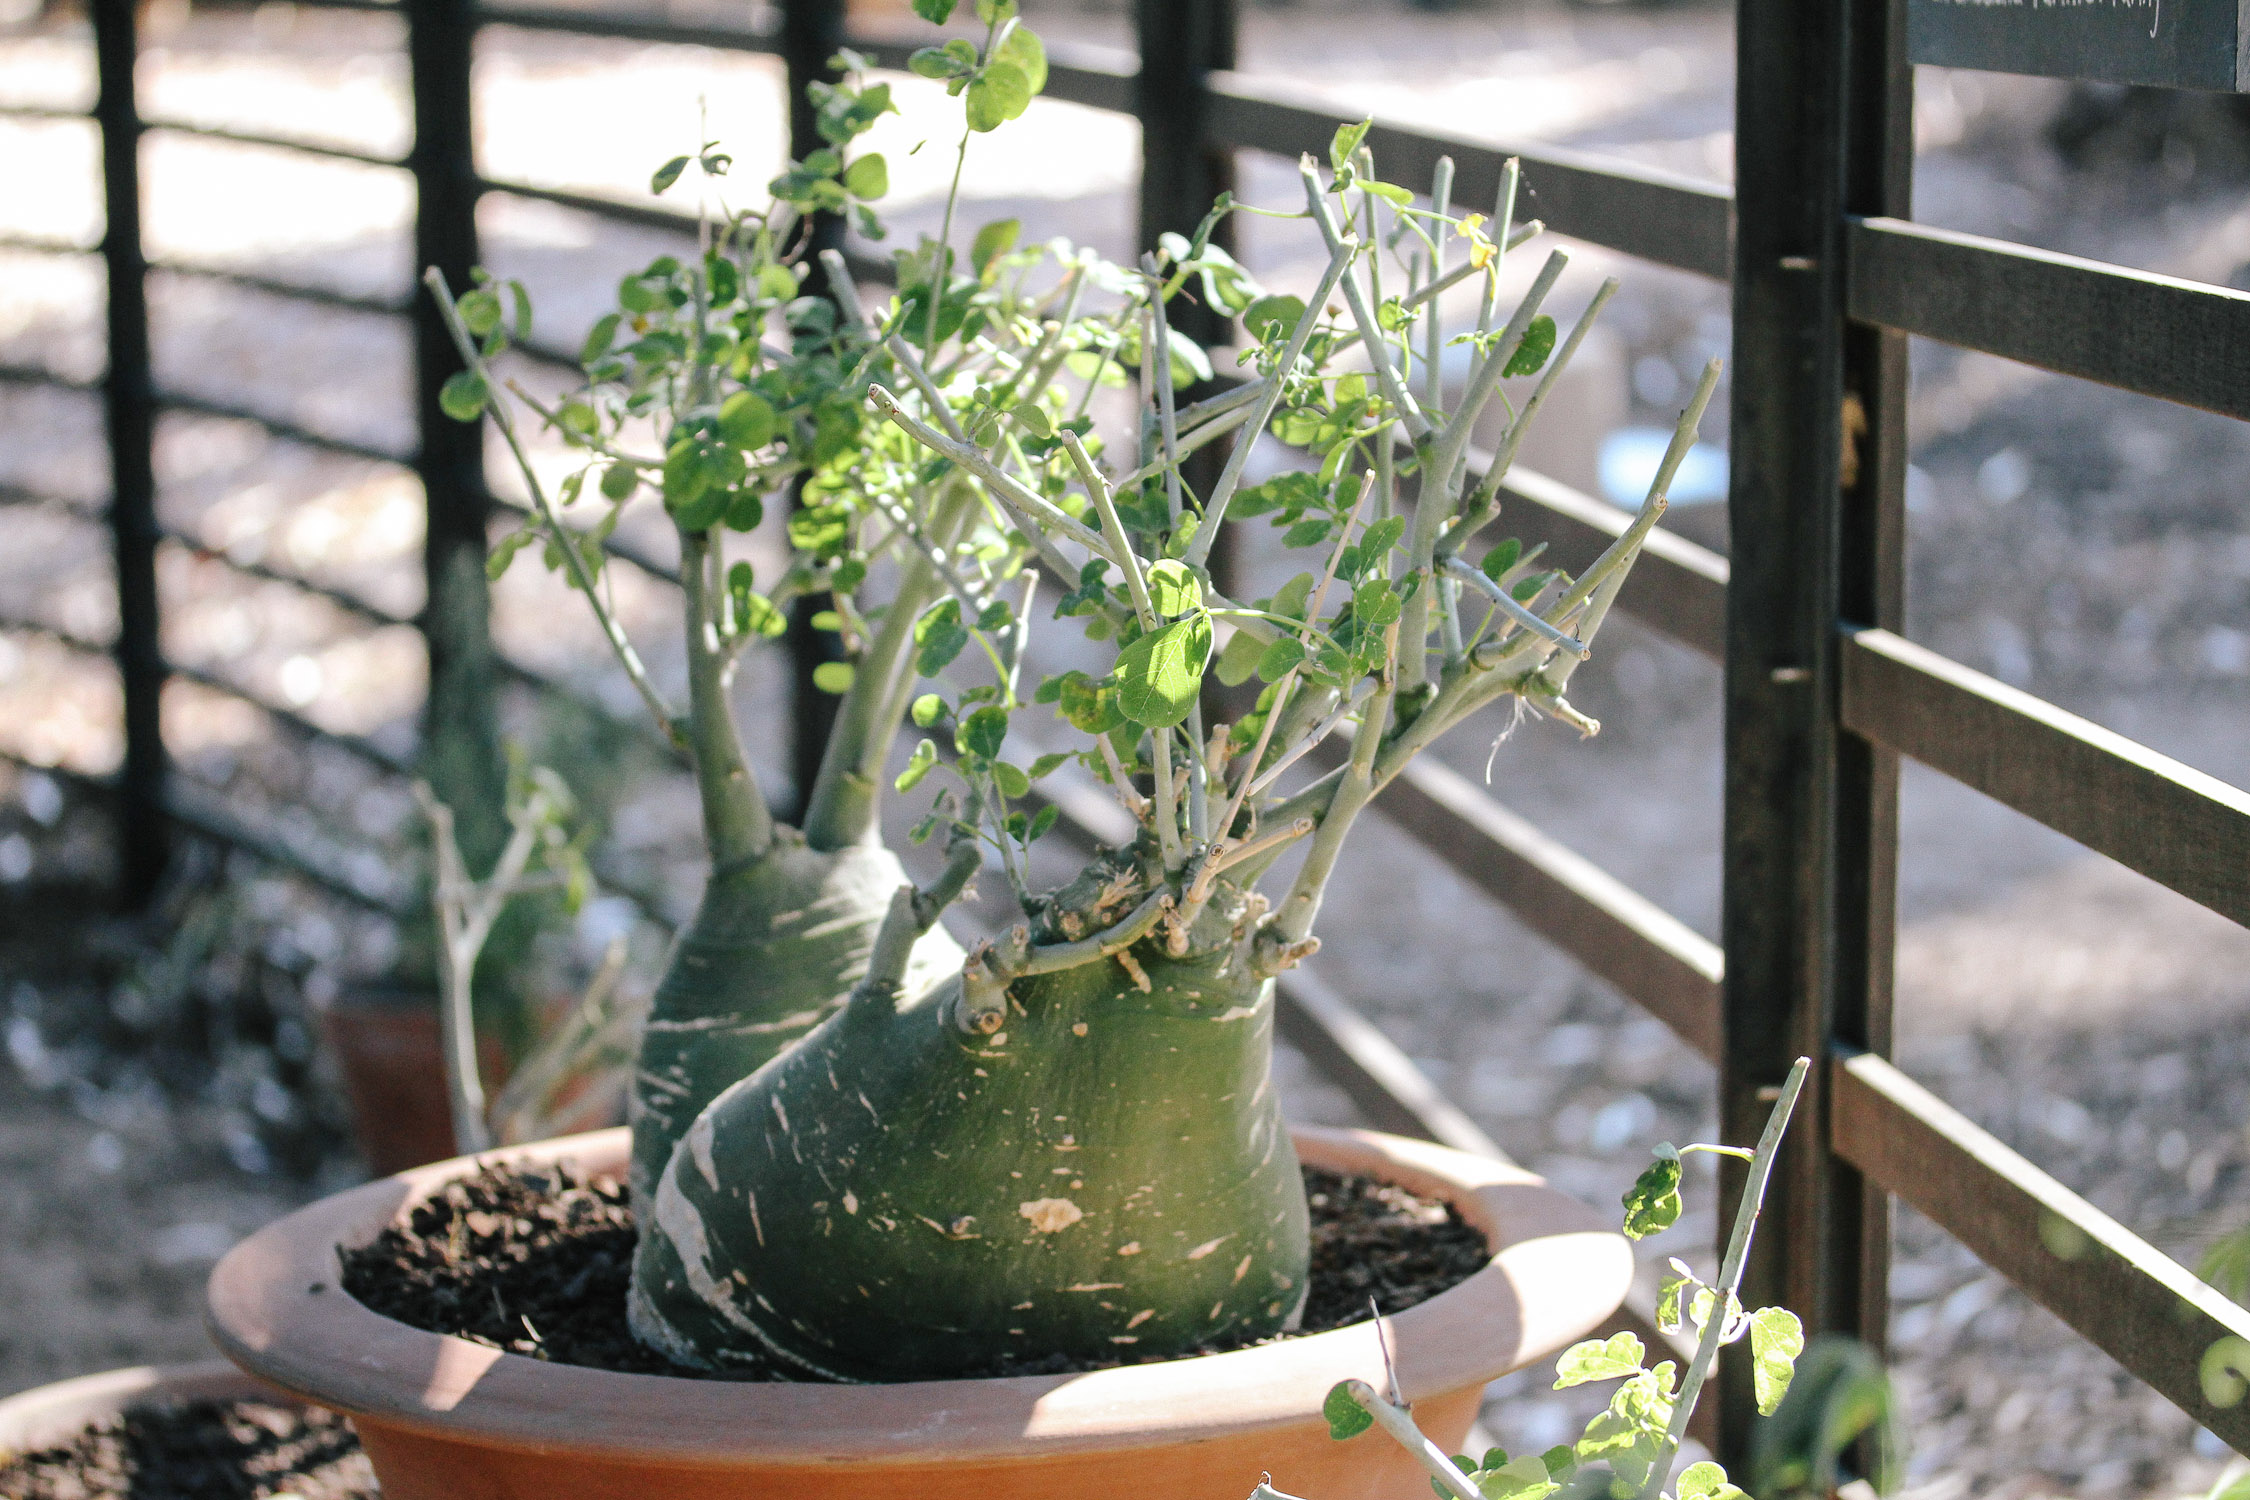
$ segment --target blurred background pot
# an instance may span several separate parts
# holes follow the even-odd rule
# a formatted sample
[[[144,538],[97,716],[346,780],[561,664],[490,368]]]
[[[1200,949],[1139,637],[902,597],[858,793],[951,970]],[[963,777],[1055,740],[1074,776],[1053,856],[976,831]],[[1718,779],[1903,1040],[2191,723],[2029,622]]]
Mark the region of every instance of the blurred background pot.
[[[337,1061],[350,1111],[354,1136],[371,1173],[381,1177],[452,1157],[457,1150],[446,1080],[436,996],[409,990],[351,990],[321,1013],[322,1036]],[[487,1087],[496,1088],[506,1080],[506,1051],[495,1038],[482,1037],[478,1046]]]
[[[223,1352],[258,1379],[353,1416],[389,1500],[748,1500],[861,1500],[873,1492],[984,1500],[1048,1500],[1056,1494],[1146,1491],[1174,1500],[1240,1500],[1266,1472],[1284,1489],[1332,1500],[1414,1500],[1427,1484],[1411,1457],[1379,1434],[1335,1443],[1319,1411],[1326,1391],[1341,1378],[1386,1379],[1383,1343],[1371,1323],[1216,1355],[1079,1374],[862,1386],[686,1380],[554,1364],[410,1327],[374,1313],[338,1289],[338,1245],[360,1245],[475,1164],[457,1159],[356,1188],[279,1220],[234,1249],[212,1273],[208,1320]],[[1475,1417],[1488,1381],[1549,1356],[1602,1324],[1623,1299],[1634,1266],[1628,1247],[1599,1214],[1513,1166],[1371,1132],[1297,1129],[1296,1146],[1306,1164],[1371,1175],[1454,1204],[1492,1243],[1495,1260],[1462,1284],[1385,1321],[1400,1388],[1435,1441],[1458,1446]],[[481,1157],[609,1175],[624,1170],[629,1137],[614,1129]]]

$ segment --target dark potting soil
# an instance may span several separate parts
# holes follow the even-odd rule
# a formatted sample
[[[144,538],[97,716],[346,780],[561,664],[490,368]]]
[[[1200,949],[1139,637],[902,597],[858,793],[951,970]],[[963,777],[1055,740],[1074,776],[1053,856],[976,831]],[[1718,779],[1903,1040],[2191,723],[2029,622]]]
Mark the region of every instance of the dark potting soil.
[[[0,1461],[0,1496],[8,1500],[262,1500],[283,1494],[303,1500],[377,1500],[374,1474],[348,1421],[335,1413],[294,1408],[256,1400],[206,1401],[141,1408],[87,1428],[70,1442]]]
[[[620,1179],[492,1168],[455,1182],[363,1248],[343,1250],[342,1289],[371,1309],[414,1327],[456,1336],[531,1357],[616,1371],[744,1380],[792,1380],[804,1377],[779,1365],[714,1376],[675,1364],[635,1341],[624,1314],[634,1243],[633,1222]],[[1448,1205],[1369,1178],[1306,1167],[1312,1241],[1310,1286],[1302,1328],[1294,1336],[1328,1331],[1369,1317],[1370,1302],[1383,1315],[1399,1312],[1462,1282],[1490,1259],[1484,1236]],[[1054,1356],[1011,1363],[987,1375],[1072,1373],[1131,1361],[1080,1362]],[[1220,1352],[1255,1340],[1216,1341],[1198,1352]]]

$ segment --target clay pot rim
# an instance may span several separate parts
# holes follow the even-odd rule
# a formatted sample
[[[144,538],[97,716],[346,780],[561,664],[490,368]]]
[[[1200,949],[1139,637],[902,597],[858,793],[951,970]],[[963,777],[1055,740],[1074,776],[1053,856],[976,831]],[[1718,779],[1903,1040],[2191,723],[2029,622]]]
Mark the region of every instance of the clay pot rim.
[[[87,1426],[154,1400],[257,1399],[295,1406],[295,1397],[277,1394],[224,1360],[212,1359],[190,1363],[125,1367],[39,1385],[0,1399],[0,1462],[12,1454],[37,1451],[69,1440]]]
[[[1076,1374],[862,1385],[729,1382],[615,1372],[543,1361],[407,1326],[370,1310],[338,1287],[337,1245],[365,1243],[407,1208],[478,1165],[570,1163],[580,1171],[621,1171],[629,1153],[629,1132],[616,1128],[434,1164],[331,1196],[276,1221],[235,1247],[214,1269],[207,1289],[207,1325],[222,1353],[255,1378],[323,1406],[436,1436],[511,1449],[615,1458],[659,1456],[670,1463],[823,1467],[1031,1459],[1066,1451],[1120,1449],[1306,1422],[1338,1379],[1385,1380],[1385,1342],[1372,1322],[1225,1353]],[[1547,1357],[1600,1325],[1621,1302],[1633,1274],[1632,1251],[1601,1215],[1514,1165],[1376,1132],[1295,1126],[1291,1134],[1308,1164],[1375,1175],[1418,1192],[1448,1198],[1493,1242],[1494,1261],[1454,1288],[1382,1322],[1401,1390],[1412,1401],[1480,1384]]]

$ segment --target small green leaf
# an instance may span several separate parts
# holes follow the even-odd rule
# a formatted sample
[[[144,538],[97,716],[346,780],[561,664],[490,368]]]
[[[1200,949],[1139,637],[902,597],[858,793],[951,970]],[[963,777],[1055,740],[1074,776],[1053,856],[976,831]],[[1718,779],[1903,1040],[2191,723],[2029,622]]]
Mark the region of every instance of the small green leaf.
[[[1315,517],[1303,520],[1290,527],[1283,539],[1285,546],[1295,548],[1311,546],[1326,540],[1332,528],[1332,524],[1328,519]]]
[[[934,693],[926,693],[914,698],[910,711],[910,716],[917,727],[924,728],[932,727],[943,717],[946,707],[945,701],[941,695]]]
[[[931,606],[916,622],[914,634],[917,649],[916,664],[917,672],[924,677],[934,676],[957,657],[970,641],[969,631],[962,621],[958,600],[948,597]]]
[[[640,479],[640,469],[629,463],[614,463],[604,470],[600,483],[601,493],[610,500],[621,501],[630,497],[638,486]]]
[[[557,425],[566,433],[580,438],[593,436],[599,429],[600,417],[593,407],[581,401],[567,401],[558,410],[556,415]]]
[[[1631,1332],[1620,1332],[1605,1340],[1587,1340],[1571,1347],[1558,1358],[1555,1389],[1562,1389],[1592,1381],[1627,1377],[1640,1372],[1645,1349],[1638,1337]]]
[[[996,259],[1008,253],[1017,243],[1021,230],[1021,220],[1010,218],[990,222],[981,227],[973,239],[970,251],[971,263],[981,278]]]
[[[505,573],[517,554],[538,536],[532,529],[524,528],[509,534],[494,545],[487,559],[486,568],[488,579],[496,581]]]
[[[934,25],[943,25],[950,17],[955,7],[956,0],[913,0],[912,8],[917,16]]]
[[[1567,1480],[1576,1471],[1577,1457],[1575,1451],[1569,1445],[1556,1445],[1540,1456],[1551,1477],[1559,1481]]]
[[[621,321],[620,314],[610,313],[597,320],[589,331],[582,345],[579,361],[581,366],[590,366],[609,352]]]
[[[1147,582],[1152,604],[1158,614],[1169,619],[1201,607],[1203,595],[1199,579],[1182,563],[1166,559],[1153,564],[1147,572]]]
[[[1013,799],[1027,795],[1031,785],[1029,776],[1023,769],[1005,761],[995,761],[992,767],[995,781],[1003,796]]]
[[[1284,336],[1293,331],[1305,308],[1303,299],[1287,294],[1270,294],[1253,301],[1243,313],[1241,320],[1244,328],[1253,338],[1263,342],[1278,335]]]
[[[856,674],[851,663],[830,661],[818,664],[813,670],[812,679],[814,686],[823,693],[840,696],[851,688]]]
[[[1707,1460],[1691,1464],[1676,1479],[1677,1500],[1747,1500],[1745,1492],[1730,1482],[1723,1468],[1716,1463]]]
[[[1273,613],[1300,620],[1304,618],[1308,599],[1315,582],[1311,572],[1300,572],[1285,583],[1273,596],[1269,607]]]
[[[1035,96],[1042,92],[1048,76],[1048,64],[1042,40],[1029,28],[1020,22],[1010,30],[993,54],[995,61],[1015,66],[1022,72],[1030,95]]]
[[[692,158],[683,155],[671,159],[662,165],[651,177],[650,190],[652,194],[660,195],[676,182],[683,173]]]
[[[1786,1394],[1793,1375],[1794,1361],[1804,1348],[1802,1325],[1797,1316],[1786,1308],[1767,1307],[1750,1314],[1750,1334],[1755,1396],[1761,1416],[1772,1416]]]
[[[1213,669],[1220,682],[1229,687],[1238,686],[1247,681],[1255,673],[1266,648],[1246,630],[1237,630],[1223,649]]]
[[[457,309],[464,325],[472,335],[482,340],[500,326],[502,309],[498,296],[490,290],[480,288],[463,294],[458,300]]]
[[[1387,579],[1377,577],[1366,581],[1355,591],[1352,603],[1353,617],[1361,625],[1377,631],[1400,618],[1404,603]]]
[[[1682,1297],[1690,1282],[1686,1276],[1673,1276],[1665,1279],[1660,1288],[1653,1318],[1660,1332],[1677,1333],[1683,1326]]]
[[[938,763],[938,757],[934,743],[926,739],[918,743],[910,758],[908,765],[894,781],[895,789],[902,793],[909,791]]]
[[[1370,118],[1355,125],[1340,126],[1333,135],[1329,153],[1332,169],[1340,175],[1345,171],[1369,132],[1372,122]]]
[[[1551,1475],[1543,1459],[1536,1455],[1526,1455],[1478,1474],[1475,1483],[1478,1490],[1488,1500],[1543,1500],[1561,1487]]]
[[[1362,179],[1357,184],[1362,190],[1400,207],[1410,205],[1414,197],[1410,190],[1398,185],[1370,179]]]
[[[754,490],[746,488],[733,491],[724,516],[724,524],[731,530],[748,533],[756,530],[762,522],[764,515],[762,496]]]
[[[1022,841],[1027,845],[1037,840],[1050,830],[1059,819],[1060,808],[1052,803],[1036,811],[1031,819]]]
[[[920,77],[940,81],[956,77],[970,70],[974,65],[974,55],[965,61],[946,46],[935,45],[919,48],[909,56],[908,70]]]
[[[1281,636],[1265,648],[1256,662],[1255,671],[1262,683],[1274,683],[1305,659],[1305,650],[1301,641],[1295,636]]]
[[[756,392],[742,391],[731,396],[720,406],[717,417],[720,436],[729,445],[739,449],[752,450],[762,447],[772,440],[780,428],[780,421],[772,405]]]
[[[1030,779],[1035,782],[1050,774],[1064,764],[1075,758],[1071,752],[1053,752],[1039,756],[1029,768],[1027,773]]]
[[[466,423],[476,421],[483,413],[489,399],[489,389],[483,376],[473,370],[463,370],[449,377],[441,388],[440,405],[445,414],[453,420]]]
[[[972,131],[988,132],[1021,115],[1028,106],[1032,95],[1028,80],[1022,69],[1011,63],[994,61],[969,87],[966,94],[967,123]]]
[[[842,182],[845,189],[852,197],[865,201],[879,200],[887,194],[889,185],[886,159],[879,153],[870,153],[859,157],[852,161],[843,173]]]
[[[1358,551],[1357,571],[1365,572],[1379,565],[1391,550],[1399,544],[1406,530],[1404,517],[1392,516],[1373,523],[1366,529],[1357,545]]]
[[[1557,578],[1557,573],[1552,569],[1528,575],[1519,581],[1511,588],[1510,593],[1518,602],[1527,604]]]
[[[956,736],[957,749],[963,753],[979,755],[991,760],[998,756],[1008,731],[1009,717],[1007,710],[995,705],[987,705],[972,712],[962,722]]]
[[[1522,553],[1522,544],[1519,538],[1510,537],[1504,539],[1489,550],[1480,563],[1480,570],[1489,578],[1496,582],[1500,581],[1516,564]]]
[[[1516,348],[1508,358],[1502,373],[1509,377],[1527,376],[1536,373],[1544,366],[1556,344],[1557,330],[1553,317],[1542,314],[1533,318]]]
[[[1655,1159],[1622,1197],[1625,1210],[1624,1232],[1633,1239],[1642,1239],[1668,1228],[1677,1220],[1682,1209],[1680,1194],[1681,1167],[1678,1151],[1667,1143],[1657,1146]]]
[[[1185,720],[1195,703],[1212,645],[1212,626],[1209,616],[1198,612],[1142,637],[1120,653],[1115,668],[1122,712],[1134,722],[1155,729],[1167,729]]]
[[[1344,1440],[1357,1436],[1373,1426],[1374,1418],[1350,1391],[1348,1382],[1339,1382],[1330,1389],[1324,1401],[1323,1412],[1333,1439]]]

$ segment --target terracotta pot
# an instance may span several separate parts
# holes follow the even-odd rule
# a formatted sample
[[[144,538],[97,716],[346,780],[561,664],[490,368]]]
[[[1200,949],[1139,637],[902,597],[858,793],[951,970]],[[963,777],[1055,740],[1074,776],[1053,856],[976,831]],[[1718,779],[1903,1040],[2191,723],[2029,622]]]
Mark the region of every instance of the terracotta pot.
[[[1069,1494],[1143,1494],[1171,1500],[1243,1500],[1264,1472],[1283,1490],[1321,1500],[1413,1500],[1428,1489],[1412,1459],[1379,1432],[1337,1444],[1319,1414],[1325,1392],[1342,1378],[1384,1379],[1383,1347],[1370,1323],[1224,1354],[1074,1375],[876,1385],[718,1382],[615,1373],[544,1362],[408,1327],[374,1313],[337,1289],[337,1245],[362,1243],[469,1166],[458,1160],[367,1185],[300,1210],[238,1245],[212,1273],[207,1318],[222,1351],[257,1378],[353,1415],[389,1500],[857,1500],[877,1493],[926,1500],[1049,1500]],[[1628,1247],[1600,1215],[1517,1169],[1427,1144],[1364,1132],[1298,1129],[1295,1142],[1307,1163],[1370,1174],[1453,1201],[1492,1241],[1496,1260],[1464,1283],[1386,1322],[1401,1387],[1434,1440],[1457,1446],[1475,1416],[1487,1381],[1548,1356],[1599,1326],[1623,1299],[1634,1266]],[[583,1172],[620,1172],[630,1146],[620,1129],[493,1154],[523,1164],[567,1161]]]
[[[386,992],[349,998],[326,1009],[321,1018],[323,1037],[338,1061],[353,1122],[354,1135],[372,1174],[382,1177],[452,1157],[456,1150],[435,998]],[[480,1037],[479,1052],[486,1088],[495,1091],[504,1080],[505,1054],[496,1041]]]
[[[125,1368],[44,1385],[0,1400],[0,1458],[66,1443],[88,1426],[114,1417],[131,1408],[156,1403],[252,1398],[273,1401],[277,1396],[228,1363],[214,1360],[173,1366]]]

